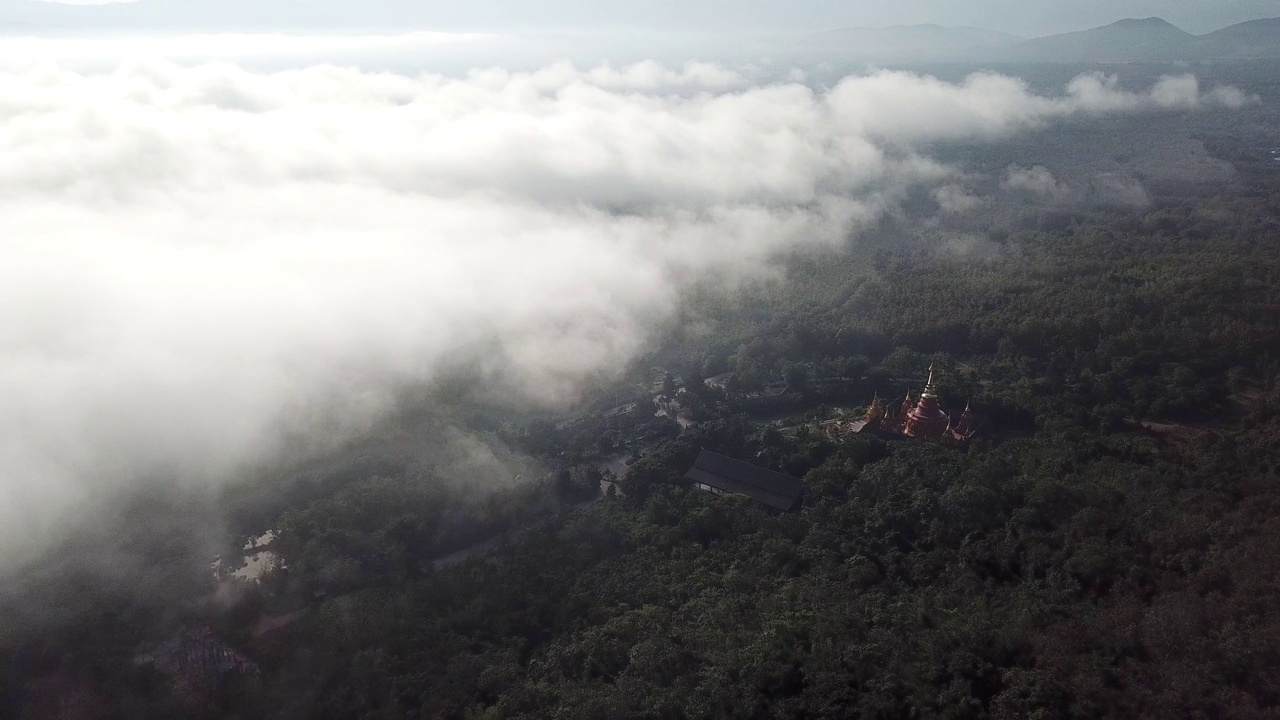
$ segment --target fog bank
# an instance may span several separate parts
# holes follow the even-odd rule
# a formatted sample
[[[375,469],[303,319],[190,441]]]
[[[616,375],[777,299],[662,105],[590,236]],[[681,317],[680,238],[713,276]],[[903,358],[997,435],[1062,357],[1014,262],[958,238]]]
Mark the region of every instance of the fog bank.
[[[460,78],[366,72],[324,64],[266,73],[223,62],[188,65],[137,59],[98,72],[10,57],[0,67],[0,206],[6,219],[0,287],[0,564],[29,557],[104,498],[144,479],[210,488],[290,447],[324,449],[376,423],[403,389],[433,380],[446,360],[469,357],[513,397],[555,406],[567,402],[584,374],[621,368],[643,346],[647,332],[671,312],[677,289],[702,277],[739,278],[766,271],[779,251],[838,245],[916,185],[943,186],[958,173],[920,154],[928,142],[997,138],[1063,118],[1122,112],[1192,111],[1247,102],[1236,89],[1201,89],[1193,76],[1167,78],[1145,93],[1126,92],[1099,75],[1079,77],[1057,97],[1037,97],[1015,78],[979,74],[958,85],[895,71],[848,78],[822,93],[798,83],[759,86],[748,74],[712,65],[577,68],[563,63],[534,72],[477,71]],[[1008,185],[1031,192],[1053,192],[1052,176],[1035,169],[1009,175]]]

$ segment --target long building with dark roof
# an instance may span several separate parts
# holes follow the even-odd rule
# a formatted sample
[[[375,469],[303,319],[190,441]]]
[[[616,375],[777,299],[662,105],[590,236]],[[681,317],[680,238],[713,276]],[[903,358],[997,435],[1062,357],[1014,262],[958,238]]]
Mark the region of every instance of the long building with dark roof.
[[[719,494],[734,494],[748,497],[776,510],[787,512],[798,509],[803,490],[803,482],[793,477],[703,449],[694,465],[684,476],[700,489]]]

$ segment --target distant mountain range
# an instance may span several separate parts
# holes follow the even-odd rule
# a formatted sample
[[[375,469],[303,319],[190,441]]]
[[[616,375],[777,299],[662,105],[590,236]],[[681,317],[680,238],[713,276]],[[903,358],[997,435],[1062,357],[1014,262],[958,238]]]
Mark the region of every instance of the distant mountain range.
[[[1278,56],[1277,47],[1280,47],[1280,18],[1271,18],[1244,22],[1197,38],[1195,48],[1202,56],[1209,57],[1264,58],[1274,58]]]
[[[817,60],[858,60],[876,62],[936,61],[1085,62],[1132,62],[1195,61],[1221,59],[1280,59],[1280,18],[1247,21],[1204,35],[1190,34],[1162,19],[1127,19],[1089,30],[1028,39],[994,31],[966,27],[950,28],[933,25],[900,26],[885,28],[852,28],[791,38],[788,55]]]
[[[1082,31],[1055,35],[1028,40],[1008,48],[998,55],[1015,60],[1072,62],[1085,61],[1150,60],[1173,60],[1182,58],[1195,41],[1196,37],[1159,18],[1125,19],[1109,25]]]
[[[963,62],[1073,62],[1196,61],[1214,59],[1280,59],[1280,18],[1246,21],[1202,36],[1189,33],[1162,19],[1129,19],[1087,30],[1031,39],[974,27],[947,27],[929,24],[875,28],[847,28],[818,33],[777,35],[736,40],[720,37],[715,50],[700,46],[687,51],[699,56],[772,57],[791,61],[900,63],[952,61]],[[0,34],[12,35],[127,32],[312,31],[347,32],[378,30],[467,29],[484,25],[481,15],[463,15],[435,3],[406,3],[395,0],[315,0],[269,3],[256,0],[151,0],[100,5],[69,5],[31,0],[0,0]]]
[[[1050,62],[1194,61],[1216,59],[1280,58],[1280,18],[1248,21],[1204,35],[1192,35],[1161,19],[1128,19],[1094,29],[1033,39],[1005,47],[993,54],[992,58],[1020,61]]]

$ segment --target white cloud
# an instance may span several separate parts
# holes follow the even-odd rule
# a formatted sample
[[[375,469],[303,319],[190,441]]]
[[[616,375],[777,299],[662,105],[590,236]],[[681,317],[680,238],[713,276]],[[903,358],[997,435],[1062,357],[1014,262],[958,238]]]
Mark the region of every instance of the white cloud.
[[[484,346],[476,361],[507,369],[513,392],[553,401],[585,374],[618,366],[634,356],[655,321],[669,314],[679,284],[707,273],[730,278],[757,271],[780,249],[838,243],[910,184],[942,182],[955,174],[912,149],[918,142],[995,136],[1073,113],[1197,106],[1222,101],[1176,84],[1145,94],[1126,93],[1094,78],[1058,98],[1035,97],[1018,81],[983,74],[957,86],[899,72],[851,78],[824,94],[794,83],[753,88],[742,74],[706,65],[578,69],[560,64],[535,72],[480,71],[463,78],[372,73],[324,65],[264,74],[221,62],[186,67],[150,59],[122,63],[108,72],[78,71],[46,62],[16,62],[0,75],[0,210],[5,216],[0,287],[0,548],[13,558],[41,544],[68,518],[123,484],[158,476],[193,485],[218,483],[278,451],[292,437],[343,438],[376,420],[403,387],[432,379],[444,359]]]
[[[1043,166],[1023,167],[1015,165],[1007,169],[1002,185],[1005,190],[1013,192],[1021,192],[1053,199],[1063,199],[1069,194],[1069,190],[1058,182],[1051,172]]]
[[[962,215],[970,213],[982,207],[985,203],[984,199],[970,193],[962,184],[949,184],[936,188],[933,192],[933,199],[938,205],[940,210],[945,214]]]
[[[995,138],[1012,131],[1062,117],[1112,112],[1191,109],[1220,106],[1235,107],[1252,100],[1235,88],[1218,88],[1207,93],[1201,92],[1197,79],[1190,75],[1162,78],[1149,92],[1137,93],[1120,89],[1117,78],[1096,73],[1081,75],[1070,82],[1063,97],[1034,96],[1021,79],[981,72],[958,84],[903,72],[882,72],[844,80],[832,91],[829,101],[840,124],[873,139],[893,143],[913,143],[962,138]]]

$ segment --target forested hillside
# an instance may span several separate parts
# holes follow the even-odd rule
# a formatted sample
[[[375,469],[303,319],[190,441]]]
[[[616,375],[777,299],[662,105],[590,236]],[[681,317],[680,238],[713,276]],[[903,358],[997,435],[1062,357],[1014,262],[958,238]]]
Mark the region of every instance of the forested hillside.
[[[968,397],[996,421],[993,432],[964,451],[860,436],[836,442],[806,432],[790,438],[743,418],[710,419],[637,462],[621,483],[627,497],[578,508],[483,559],[393,587],[372,588],[324,604],[273,644],[279,669],[261,701],[283,717],[672,717],[1058,718],[1266,717],[1280,700],[1280,686],[1270,668],[1280,661],[1280,615],[1272,603],[1280,584],[1280,461],[1276,346],[1280,348],[1280,235],[1272,199],[1264,195],[1169,204],[1137,216],[1044,217],[1041,229],[1011,230],[982,257],[954,256],[925,241],[864,246],[841,261],[798,262],[788,276],[730,308],[706,296],[681,327],[700,327],[701,345],[686,332],[671,336],[666,357],[762,376],[807,357],[823,367],[898,376],[935,357],[947,368],[948,397]],[[771,515],[750,501],[692,491],[679,478],[700,448],[710,448],[803,476],[808,491],[800,514]]]
[[[0,717],[45,718],[39,698],[79,698],[90,718],[868,718],[1266,718],[1280,702],[1280,261],[1280,174],[1259,160],[1221,188],[1153,195],[1145,205],[1003,198],[962,219],[921,221],[904,212],[837,248],[790,257],[777,275],[691,287],[675,317],[623,378],[601,381],[607,397],[651,383],[650,368],[665,368],[667,392],[684,380],[689,426],[651,416],[598,431],[485,419],[462,388],[442,402],[544,473],[501,487],[474,487],[464,472],[446,479],[407,465],[359,455],[318,480],[236,489],[202,504],[164,499],[130,508],[109,531],[67,550],[83,559],[36,569],[0,607],[13,620],[0,628]],[[918,393],[929,363],[936,363],[943,405],[956,412],[968,401],[984,420],[984,432],[962,449],[862,434],[832,439],[810,423],[843,410],[856,417],[871,398]],[[696,491],[681,477],[704,448],[803,478],[806,493],[798,513],[773,514],[751,500]],[[184,697],[152,661],[166,638],[191,627],[207,628],[261,669],[258,675]],[[269,528],[277,564],[256,583],[209,575],[205,545],[183,532],[213,514],[238,543]],[[791,424],[748,415],[701,379],[730,372],[738,395],[783,381],[803,399]],[[596,497],[602,467],[625,447],[631,461],[604,496]],[[823,395],[806,383],[832,377],[848,381],[840,397]],[[119,553],[104,560],[89,552],[108,543]]]

